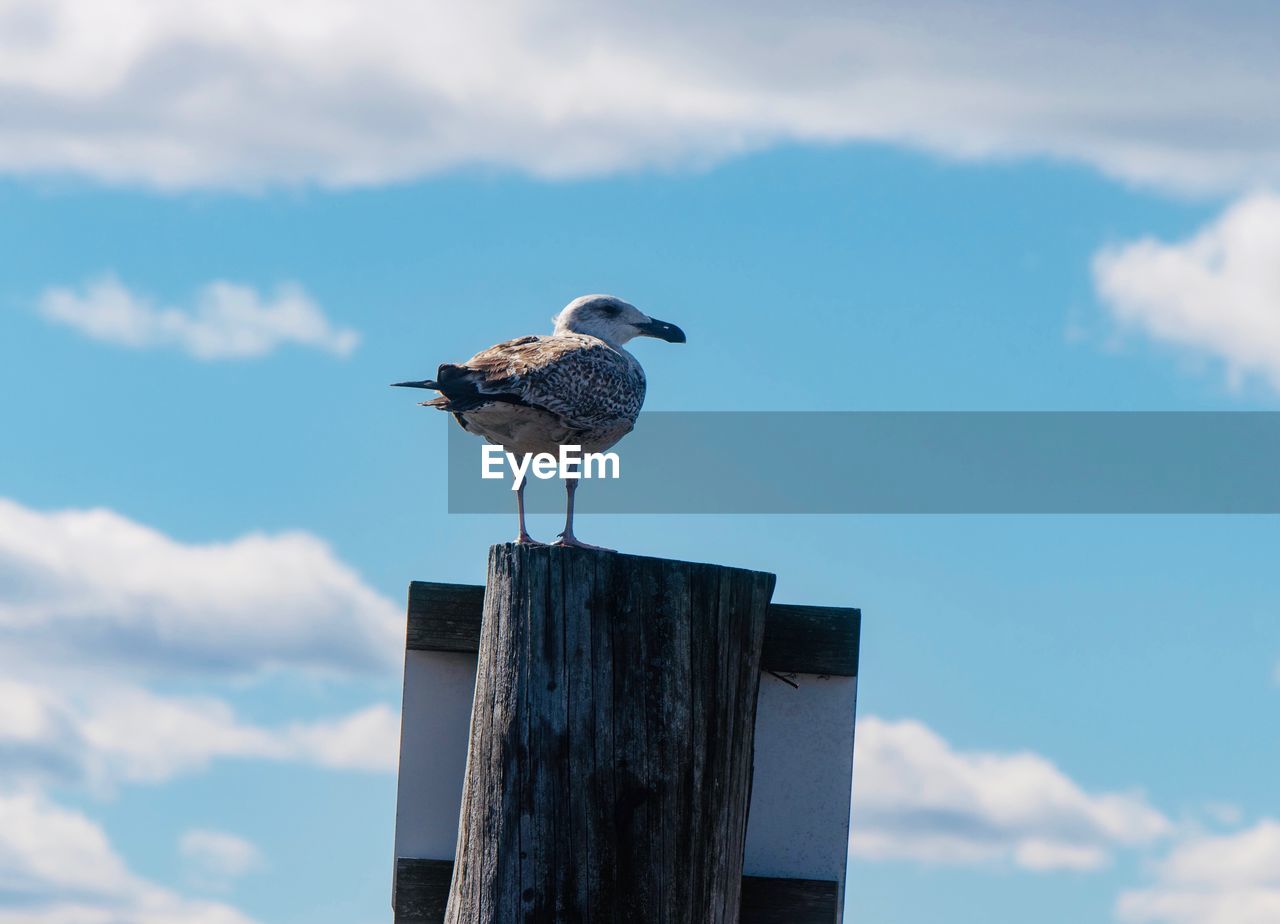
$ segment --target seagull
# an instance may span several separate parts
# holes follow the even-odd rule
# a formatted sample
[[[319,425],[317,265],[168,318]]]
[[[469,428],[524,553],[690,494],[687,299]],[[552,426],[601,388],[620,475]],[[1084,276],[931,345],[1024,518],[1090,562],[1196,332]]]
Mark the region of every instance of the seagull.
[[[517,455],[544,453],[557,454],[560,445],[577,445],[583,453],[605,451],[632,430],[645,397],[646,381],[642,366],[623,346],[634,338],[644,336],[675,343],[686,343],[685,333],[677,326],[648,316],[629,303],[613,296],[600,294],[577,297],[553,318],[554,328],[550,336],[526,336],[496,344],[460,364],[442,363],[434,380],[395,382],[395,386],[438,390],[441,396],[421,404],[452,413],[464,429]],[[566,478],[567,508],[565,528],[551,544],[608,551],[576,539],[573,529],[574,500],[578,479]],[[517,488],[518,544],[544,545],[531,538],[526,529],[523,496],[526,480]]]

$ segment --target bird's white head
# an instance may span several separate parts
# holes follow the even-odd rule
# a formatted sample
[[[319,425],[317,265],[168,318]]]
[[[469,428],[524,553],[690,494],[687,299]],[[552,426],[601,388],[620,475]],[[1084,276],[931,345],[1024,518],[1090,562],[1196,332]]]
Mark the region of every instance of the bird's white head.
[[[596,337],[615,346],[621,346],[637,336],[646,336],[677,343],[687,341],[684,333],[678,326],[649,317],[629,303],[613,296],[596,294],[583,296],[572,301],[554,318],[556,335],[575,333]]]

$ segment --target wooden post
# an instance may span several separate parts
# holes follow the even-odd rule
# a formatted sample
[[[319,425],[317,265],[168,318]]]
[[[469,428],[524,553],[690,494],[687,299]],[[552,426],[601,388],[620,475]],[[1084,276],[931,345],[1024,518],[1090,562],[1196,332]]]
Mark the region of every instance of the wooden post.
[[[491,548],[457,850],[445,921],[449,924],[539,924],[543,922],[737,924],[762,641],[774,575],[731,568],[582,550],[506,545]]]

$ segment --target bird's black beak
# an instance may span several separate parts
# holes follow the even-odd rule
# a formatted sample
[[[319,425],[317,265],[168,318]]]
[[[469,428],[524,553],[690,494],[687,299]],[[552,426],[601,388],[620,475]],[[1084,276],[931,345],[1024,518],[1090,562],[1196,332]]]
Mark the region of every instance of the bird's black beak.
[[[642,335],[652,337],[673,343],[686,343],[686,336],[682,329],[672,324],[654,319],[636,326]]]
[[[392,387],[409,387],[429,389],[433,387],[434,383],[430,380],[425,380],[421,381],[409,381],[397,383],[392,383]]]

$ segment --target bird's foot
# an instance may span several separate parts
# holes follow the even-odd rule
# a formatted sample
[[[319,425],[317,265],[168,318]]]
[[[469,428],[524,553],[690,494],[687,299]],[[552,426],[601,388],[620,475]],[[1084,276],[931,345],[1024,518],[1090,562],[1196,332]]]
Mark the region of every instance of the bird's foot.
[[[533,547],[543,547],[548,544],[534,539],[528,533],[521,531],[514,541],[516,545],[521,545]]]
[[[582,542],[575,537],[572,533],[561,533],[551,544],[556,547],[565,547],[578,548],[587,550],[607,552],[615,552],[615,550]]]

